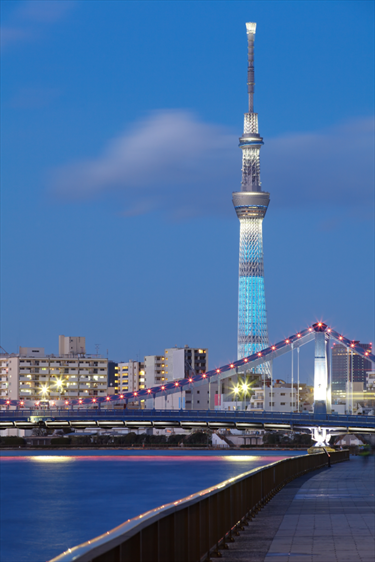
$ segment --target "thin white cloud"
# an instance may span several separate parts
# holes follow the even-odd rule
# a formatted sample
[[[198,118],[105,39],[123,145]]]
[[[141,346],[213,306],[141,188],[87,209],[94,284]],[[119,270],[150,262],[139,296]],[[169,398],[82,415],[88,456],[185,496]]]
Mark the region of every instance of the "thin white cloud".
[[[71,10],[74,4],[74,0],[26,0],[20,4],[17,10],[17,16],[26,20],[28,20],[46,23],[53,23],[64,17],[67,12]]]
[[[2,49],[6,49],[13,45],[34,39],[40,32],[42,27],[46,25],[55,23],[65,17],[66,13],[70,11],[74,6],[75,0],[26,0],[18,4],[10,16],[9,21],[1,25],[0,33]]]
[[[32,36],[29,30],[24,29],[16,27],[6,26],[1,26],[0,32],[0,36],[1,44],[2,49],[6,48],[14,44],[27,40]]]
[[[121,195],[124,215],[143,214],[159,208],[176,217],[186,217],[204,214],[228,214],[232,212],[230,201],[231,193],[240,189],[241,159],[237,135],[222,126],[202,122],[190,112],[177,110],[156,112],[109,142],[98,157],[63,166],[50,174],[49,185],[55,195],[66,200],[86,200],[116,194]],[[261,152],[263,189],[271,193],[271,205],[280,206],[333,205],[356,209],[373,203],[374,119],[361,119],[316,133],[292,134],[267,140]]]
[[[32,109],[44,107],[48,105],[61,94],[59,89],[40,86],[29,86],[27,87],[22,87],[13,97],[9,105],[14,108],[19,109]]]
[[[352,208],[373,203],[374,186],[374,118],[353,120],[316,133],[293,134],[267,140],[263,150],[262,168],[265,189],[270,191],[273,203],[277,205],[300,206],[307,203],[323,206],[333,204]]]
[[[224,184],[230,186],[236,164],[238,138],[224,128],[219,126],[201,122],[191,113],[184,111],[164,111],[155,113],[107,144],[101,155],[96,158],[63,167],[53,172],[51,182],[54,192],[64,198],[75,199],[88,199],[95,196],[104,195],[111,191],[120,191],[127,194],[127,206],[124,213],[139,213],[159,207],[171,209],[179,214],[197,214],[198,200],[217,210]],[[237,168],[241,164],[237,160]]]

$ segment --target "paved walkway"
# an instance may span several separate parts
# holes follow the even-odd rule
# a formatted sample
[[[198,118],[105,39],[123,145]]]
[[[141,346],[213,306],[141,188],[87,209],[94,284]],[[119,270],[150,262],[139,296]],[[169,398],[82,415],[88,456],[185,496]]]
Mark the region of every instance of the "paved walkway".
[[[333,465],[331,469],[326,468],[297,479],[281,490],[229,546],[229,550],[223,550],[223,562],[247,561],[256,562],[375,562],[375,457],[351,457],[351,461]]]

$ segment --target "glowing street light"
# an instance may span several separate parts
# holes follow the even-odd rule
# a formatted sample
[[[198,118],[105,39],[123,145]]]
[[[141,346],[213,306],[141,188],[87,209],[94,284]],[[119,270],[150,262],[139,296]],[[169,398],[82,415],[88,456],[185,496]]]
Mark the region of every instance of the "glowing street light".
[[[43,395],[42,396],[42,400],[44,400],[46,399],[49,392],[49,387],[45,384],[40,387],[39,394]]]
[[[54,383],[54,385],[57,389],[59,394],[59,402],[61,399],[61,395],[64,389],[64,384],[66,381],[62,378],[57,378]]]

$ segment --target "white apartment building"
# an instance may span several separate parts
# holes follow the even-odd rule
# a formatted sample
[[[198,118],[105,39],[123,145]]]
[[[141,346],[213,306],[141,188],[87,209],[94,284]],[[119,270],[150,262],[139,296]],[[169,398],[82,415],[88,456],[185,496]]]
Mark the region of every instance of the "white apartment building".
[[[197,348],[189,348],[187,345],[181,349],[177,347],[165,349],[164,355],[145,356],[145,387],[148,388],[168,382],[185,378],[206,372],[208,368],[208,353],[207,349]],[[155,400],[155,408],[160,409],[208,409],[212,401],[212,408],[214,403],[214,394],[217,389],[217,385],[211,385],[211,395],[207,384],[196,388],[193,386],[183,391],[166,396],[159,394]],[[152,400],[147,398],[147,407],[152,407]]]
[[[156,385],[169,381],[187,378],[196,374],[202,374],[206,372],[208,367],[208,353],[207,349],[193,348],[186,346],[182,348],[175,347],[166,349],[163,355],[145,356],[146,387],[150,387]]]
[[[148,388],[156,385],[160,385],[167,380],[166,366],[165,357],[164,355],[153,355],[151,356],[146,356],[144,361],[145,373],[145,384],[146,388]]]
[[[8,354],[0,356],[0,394],[1,398],[13,400],[24,400],[26,406],[28,401],[59,402],[72,399],[85,398],[92,396],[106,396],[107,389],[108,360],[94,355],[86,355],[84,338],[75,338],[59,336],[59,350],[65,352],[58,356],[46,355],[44,348],[37,348],[19,347],[19,354]],[[79,355],[74,354],[79,349]]]
[[[312,407],[313,393],[312,388],[304,384],[299,387],[287,383],[279,384],[276,383],[272,386],[259,386],[252,388],[253,393],[247,405],[247,410],[254,411],[258,411],[262,410],[280,412],[294,412],[298,411],[303,412],[311,411]],[[264,394],[265,396],[265,404],[264,401]]]
[[[217,383],[211,383],[211,390],[208,383],[197,387],[193,386],[189,389],[176,392],[172,394],[166,395],[162,393],[158,394],[155,399],[155,409],[166,409],[170,410],[174,409],[195,410],[203,410],[214,409],[215,401],[215,394],[217,391]],[[147,407],[152,408],[152,400],[147,398]]]
[[[133,392],[137,391],[146,387],[145,382],[146,382],[145,375],[145,363],[131,360],[125,363],[119,362],[117,368],[117,393],[120,394],[126,392]]]

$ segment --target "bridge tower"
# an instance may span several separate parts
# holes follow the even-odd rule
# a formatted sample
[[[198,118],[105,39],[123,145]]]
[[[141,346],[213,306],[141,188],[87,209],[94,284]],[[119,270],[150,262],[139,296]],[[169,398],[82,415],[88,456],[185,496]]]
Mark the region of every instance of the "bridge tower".
[[[328,367],[327,348],[329,339],[328,336],[326,324],[320,322],[313,325],[315,332],[315,347],[314,370],[314,414],[325,414],[330,413],[331,407],[331,393],[330,382],[328,378]]]
[[[262,223],[270,201],[270,194],[262,191],[260,177],[260,149],[264,141],[258,131],[258,114],[254,112],[254,43],[256,28],[256,23],[247,23],[248,57],[248,95],[249,105],[248,112],[244,116],[244,131],[242,136],[239,140],[239,145],[242,151],[242,178],[241,191],[232,193],[233,204],[240,223],[239,266],[238,325],[238,346],[237,355],[238,359],[257,353],[268,346],[268,334],[264,279]],[[256,369],[266,377],[270,373],[270,363],[266,363]]]

